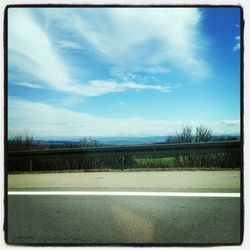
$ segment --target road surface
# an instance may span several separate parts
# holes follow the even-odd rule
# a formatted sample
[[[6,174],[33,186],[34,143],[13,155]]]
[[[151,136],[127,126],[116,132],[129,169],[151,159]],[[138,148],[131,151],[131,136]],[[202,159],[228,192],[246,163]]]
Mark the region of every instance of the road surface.
[[[14,244],[82,244],[88,245],[105,244],[222,244],[239,244],[241,240],[241,213],[240,190],[240,171],[174,171],[172,172],[138,172],[82,173],[9,175],[8,182],[8,219],[7,242]]]

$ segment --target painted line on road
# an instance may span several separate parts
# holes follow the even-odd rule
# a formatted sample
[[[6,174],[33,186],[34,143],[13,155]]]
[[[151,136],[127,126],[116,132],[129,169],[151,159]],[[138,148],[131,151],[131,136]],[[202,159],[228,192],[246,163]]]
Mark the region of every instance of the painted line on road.
[[[47,196],[52,195],[56,195],[83,196],[142,196],[161,197],[240,197],[240,193],[214,193],[192,192],[139,192],[108,191],[10,191],[9,190],[8,195],[42,195]]]

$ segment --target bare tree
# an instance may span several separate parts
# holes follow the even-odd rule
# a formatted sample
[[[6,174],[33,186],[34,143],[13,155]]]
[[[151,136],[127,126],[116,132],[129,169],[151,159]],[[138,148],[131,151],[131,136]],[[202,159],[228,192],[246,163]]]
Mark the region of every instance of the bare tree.
[[[195,142],[206,142],[211,141],[212,137],[212,130],[202,126],[201,124],[200,126],[196,127]]]
[[[185,143],[191,143],[193,141],[192,128],[192,127],[187,125],[183,125],[182,128],[181,132],[178,135],[177,133],[177,138],[178,142]]]

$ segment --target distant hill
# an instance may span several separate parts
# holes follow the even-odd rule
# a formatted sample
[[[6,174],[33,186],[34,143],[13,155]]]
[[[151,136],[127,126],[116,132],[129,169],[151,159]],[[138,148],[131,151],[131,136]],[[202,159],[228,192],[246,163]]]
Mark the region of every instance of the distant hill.
[[[113,146],[126,145],[134,145],[151,144],[166,143],[166,141],[172,136],[158,136],[138,137],[132,137],[127,136],[129,137],[90,137],[94,140],[99,144],[109,146],[115,145]],[[67,140],[39,140],[39,142],[48,144],[56,146],[56,145],[60,145],[73,143],[77,143],[80,141],[75,139],[74,139],[71,139]],[[223,136],[225,141],[226,140],[235,139],[235,138],[239,139],[239,136],[235,135],[226,135],[228,136]],[[221,136],[215,135],[211,137],[213,141],[217,141],[223,137]]]
[[[99,144],[104,145],[110,146],[113,145],[133,145],[148,144],[159,143],[163,143],[165,142],[167,137],[165,136],[152,136],[148,137],[90,137]],[[60,145],[74,143],[78,143],[79,141],[80,140],[71,139],[67,140],[37,140],[37,142],[57,146],[55,145]]]
[[[97,141],[103,144],[112,145],[134,145],[146,144],[159,143],[164,143],[167,137],[165,136],[151,136],[149,137],[109,137],[95,138]]]

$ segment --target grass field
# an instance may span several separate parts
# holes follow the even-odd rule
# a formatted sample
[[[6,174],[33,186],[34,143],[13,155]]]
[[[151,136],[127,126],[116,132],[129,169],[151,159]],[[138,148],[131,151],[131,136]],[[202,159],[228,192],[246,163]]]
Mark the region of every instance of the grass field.
[[[174,167],[174,157],[166,157],[164,158],[135,158],[136,166],[140,168],[161,168]]]

